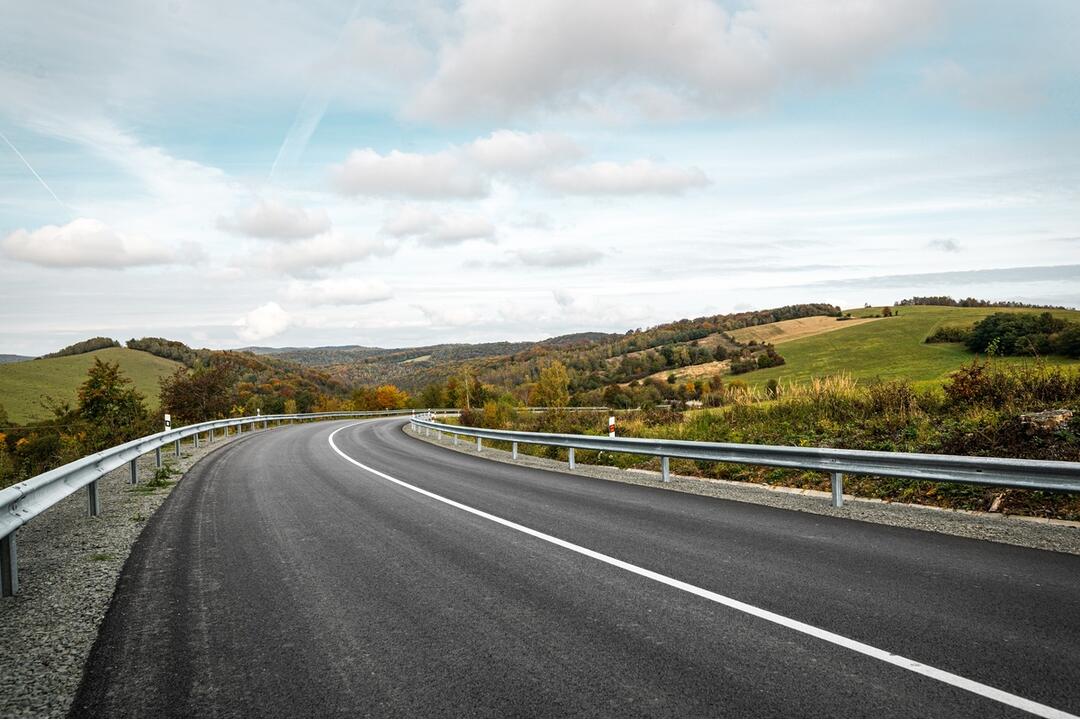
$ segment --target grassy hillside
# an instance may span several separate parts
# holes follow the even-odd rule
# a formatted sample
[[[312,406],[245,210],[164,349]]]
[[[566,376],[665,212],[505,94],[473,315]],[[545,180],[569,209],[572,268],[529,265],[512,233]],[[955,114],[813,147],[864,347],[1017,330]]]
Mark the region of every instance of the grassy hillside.
[[[804,381],[812,377],[845,373],[857,378],[907,378],[918,383],[935,383],[974,357],[962,344],[924,344],[925,337],[941,326],[968,326],[996,312],[1041,312],[1036,310],[1007,308],[974,308],[923,306],[901,307],[899,316],[853,325],[831,319],[840,329],[785,341],[780,350],[787,364],[741,375],[740,379],[752,384],[762,384],[773,378],[785,381]],[[1080,322],[1080,310],[1053,310],[1055,316]],[[866,317],[880,313],[881,308],[851,310],[853,317]],[[1049,361],[1058,364],[1075,364],[1079,361],[1050,356]],[[1028,358],[1003,358],[1001,362],[1030,362]]]
[[[727,333],[739,342],[759,341],[776,345],[829,332],[837,331],[863,324],[877,321],[884,318],[856,318],[840,321],[830,316],[814,316],[749,327]]]
[[[12,421],[19,422],[46,419],[49,415],[39,404],[44,395],[74,403],[78,386],[85,380],[87,370],[96,357],[108,362],[118,363],[124,373],[134,381],[136,387],[147,399],[149,407],[156,407],[158,398],[158,378],[173,372],[180,364],[145,352],[119,348],[109,348],[89,353],[65,357],[27,361],[0,365],[0,401]]]

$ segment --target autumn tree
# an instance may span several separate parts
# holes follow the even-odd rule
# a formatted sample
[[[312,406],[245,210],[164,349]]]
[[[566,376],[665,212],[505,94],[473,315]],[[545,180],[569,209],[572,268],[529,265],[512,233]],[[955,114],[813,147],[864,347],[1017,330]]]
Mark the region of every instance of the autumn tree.
[[[78,389],[78,403],[75,413],[80,420],[86,423],[85,433],[87,449],[93,451],[107,448],[143,434],[149,427],[149,413],[143,396],[135,389],[131,380],[122,373],[118,363],[103,362],[95,357],[94,364],[88,371],[87,378]]]
[[[569,402],[569,377],[566,367],[561,363],[556,361],[541,369],[538,380],[529,393],[529,405],[537,407],[565,407]]]
[[[229,417],[234,406],[241,405],[236,390],[238,370],[234,363],[227,358],[215,358],[205,365],[201,365],[190,371],[186,368],[179,368],[171,375],[160,380],[160,401],[163,410],[172,414],[175,424],[187,424],[214,419]]]
[[[352,391],[350,400],[353,410],[360,411],[378,410],[375,390],[367,386],[361,386],[356,388]]]
[[[409,399],[408,394],[391,384],[379,386],[375,390],[375,399],[376,409],[383,410],[391,410],[404,408],[408,405]]]

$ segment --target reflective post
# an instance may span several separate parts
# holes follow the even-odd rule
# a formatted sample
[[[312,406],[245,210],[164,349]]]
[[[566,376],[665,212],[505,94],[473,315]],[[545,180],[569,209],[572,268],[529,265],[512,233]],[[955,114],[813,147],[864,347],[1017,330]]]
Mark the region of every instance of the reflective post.
[[[833,507],[839,508],[843,506],[843,474],[839,472],[832,472],[831,477],[832,503]]]

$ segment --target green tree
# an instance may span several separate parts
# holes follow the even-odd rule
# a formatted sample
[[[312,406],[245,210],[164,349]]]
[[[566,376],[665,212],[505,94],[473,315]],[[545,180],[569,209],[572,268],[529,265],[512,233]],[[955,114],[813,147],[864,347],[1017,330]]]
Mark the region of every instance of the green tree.
[[[1068,357],[1075,358],[1080,358],[1080,323],[1070,323],[1057,337],[1055,351]]]
[[[135,389],[131,380],[122,373],[117,363],[104,362],[95,357],[94,364],[88,371],[87,378],[78,390],[78,404],[75,412],[79,420],[86,422],[87,449],[93,451],[103,449],[137,437],[149,429],[149,413],[143,396]]]
[[[215,419],[229,417],[234,406],[241,404],[236,388],[239,371],[234,362],[227,357],[214,358],[207,365],[200,365],[192,371],[182,367],[160,381],[160,401],[163,410],[172,414],[174,425],[194,423]],[[302,401],[298,393],[296,402]]]
[[[445,388],[441,384],[434,383],[426,386],[420,396],[420,406],[426,408],[441,408],[447,406],[447,393]]]
[[[538,407],[565,407],[569,402],[569,376],[566,368],[562,363],[555,361],[541,370],[538,380],[529,393],[529,404]]]

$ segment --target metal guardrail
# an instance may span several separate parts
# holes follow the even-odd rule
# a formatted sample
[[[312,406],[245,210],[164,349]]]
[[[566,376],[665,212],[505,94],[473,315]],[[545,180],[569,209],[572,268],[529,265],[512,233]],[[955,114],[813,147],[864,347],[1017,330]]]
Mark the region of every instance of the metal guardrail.
[[[130,468],[130,482],[137,482],[136,459],[150,452],[155,452],[157,468],[162,466],[162,448],[172,444],[179,456],[181,439],[194,437],[194,446],[198,448],[202,434],[212,443],[216,431],[236,427],[241,434],[245,425],[254,430],[259,423],[266,429],[272,423],[399,415],[415,412],[411,410],[389,410],[384,411],[331,412],[298,414],[261,415],[210,421],[169,430],[134,440],[85,457],[0,490],[0,594],[7,597],[16,593],[18,588],[16,530],[38,515],[83,487],[87,487],[89,515],[98,515],[100,511],[97,480],[107,473],[128,464]]]
[[[482,439],[512,443],[512,455],[516,460],[519,443],[569,448],[569,467],[572,471],[575,465],[574,448],[660,457],[663,481],[670,481],[669,462],[670,457],[728,463],[821,471],[831,474],[832,506],[841,507],[843,503],[843,474],[870,475],[1054,491],[1080,492],[1080,462],[1053,461],[802,447],[700,442],[660,439],[597,436],[496,430],[451,425],[435,422],[431,413],[414,416],[411,420],[413,427],[443,433],[476,438],[478,452],[482,449]]]

